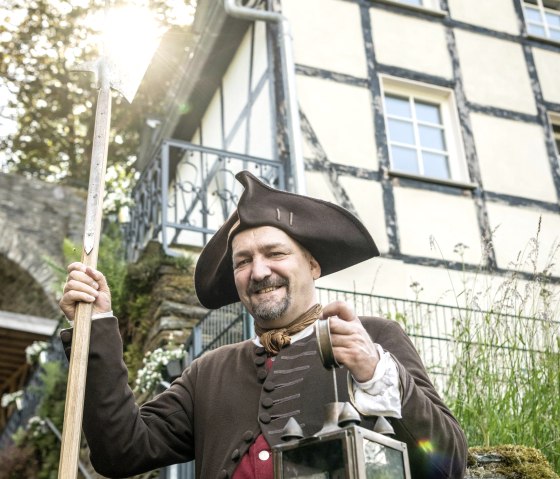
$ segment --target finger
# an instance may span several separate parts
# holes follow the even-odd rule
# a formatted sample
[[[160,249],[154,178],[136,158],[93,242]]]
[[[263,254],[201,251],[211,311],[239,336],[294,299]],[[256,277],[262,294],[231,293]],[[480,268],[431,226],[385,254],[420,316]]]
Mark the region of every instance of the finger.
[[[65,284],[63,292],[64,294],[71,291],[83,292],[95,297],[99,297],[98,286],[94,281],[90,280],[93,284],[89,284],[80,280],[70,279]]]
[[[72,289],[78,287],[79,289],[78,283],[80,283],[96,290],[98,290],[100,287],[99,283],[93,278],[89,275],[84,272],[78,271],[72,271],[68,276],[66,280],[65,290]]]
[[[357,318],[352,307],[346,303],[342,301],[337,301],[326,305],[323,309],[323,318],[328,318],[332,316],[337,316],[342,319],[347,321],[351,321]]]
[[[64,294],[61,300],[61,305],[75,306],[75,303],[80,302],[93,303],[97,298],[95,296],[84,291],[74,290],[70,290]]]

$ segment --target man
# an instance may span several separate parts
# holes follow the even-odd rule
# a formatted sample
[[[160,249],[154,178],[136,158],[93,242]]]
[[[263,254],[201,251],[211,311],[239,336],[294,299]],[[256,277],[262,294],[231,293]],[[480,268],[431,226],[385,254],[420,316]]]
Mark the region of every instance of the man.
[[[331,374],[322,366],[312,325],[323,317],[329,320],[334,358],[343,367],[337,370],[339,400],[352,401],[362,416],[362,426],[374,429],[377,415],[389,416],[396,439],[407,443],[413,479],[463,478],[467,446],[463,432],[434,389],[413,345],[397,323],[377,318],[358,318],[347,304],[338,302],[321,307],[317,302],[314,281],[323,275],[335,272],[379,254],[373,240],[360,221],[344,209],[327,202],[272,189],[245,171],[236,176],[245,188],[235,212],[218,231],[200,254],[195,273],[195,284],[199,301],[208,308],[217,308],[240,300],[254,318],[257,338],[211,351],[192,363],[169,389],[139,409],[128,386],[117,322],[112,315],[109,290],[102,274],[76,262],[69,266],[69,274],[60,305],[67,317],[72,320],[78,300],[93,303],[94,311],[84,413],[84,427],[94,467],[103,475],[121,477],[196,458],[197,478],[272,479],[271,446],[279,444],[288,418],[295,417],[307,437],[322,429],[324,403],[334,401]],[[69,343],[70,331],[62,332],[63,342]]]

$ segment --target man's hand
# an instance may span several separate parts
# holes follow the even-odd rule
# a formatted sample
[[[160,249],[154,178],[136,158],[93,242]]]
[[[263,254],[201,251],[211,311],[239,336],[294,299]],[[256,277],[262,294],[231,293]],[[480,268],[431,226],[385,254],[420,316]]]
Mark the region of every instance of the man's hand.
[[[340,301],[328,304],[323,310],[323,318],[329,318],[332,345],[334,356],[338,363],[343,365],[349,370],[356,381],[362,383],[371,380],[380,359],[376,348],[372,340],[353,310],[349,305]]]
[[[111,311],[111,298],[110,291],[103,273],[86,266],[82,263],[76,262],[69,265],[67,269],[68,273],[67,279],[59,305],[68,320],[74,320],[76,308],[78,302],[93,303],[93,314],[102,313]]]

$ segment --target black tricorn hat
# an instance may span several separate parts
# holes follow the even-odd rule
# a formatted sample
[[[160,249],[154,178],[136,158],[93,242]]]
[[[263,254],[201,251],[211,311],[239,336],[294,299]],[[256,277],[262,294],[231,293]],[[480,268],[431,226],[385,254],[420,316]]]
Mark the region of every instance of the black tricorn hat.
[[[352,213],[341,207],[332,203],[275,189],[263,183],[247,171],[242,171],[235,176],[245,189],[238,202],[237,209],[212,237],[201,253],[196,266],[194,278],[197,296],[203,306],[213,310],[240,300],[235,286],[232,259],[231,241],[235,234],[244,230],[262,226],[273,226],[283,231],[308,250],[321,266],[321,275],[325,276],[379,255],[379,251],[364,225]]]

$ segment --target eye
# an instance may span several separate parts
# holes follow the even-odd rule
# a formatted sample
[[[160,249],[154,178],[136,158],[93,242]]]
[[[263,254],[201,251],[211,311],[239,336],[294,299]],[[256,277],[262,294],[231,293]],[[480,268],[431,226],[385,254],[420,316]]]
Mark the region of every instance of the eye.
[[[271,251],[269,254],[269,256],[275,258],[282,257],[286,255],[286,253],[282,251]]]
[[[234,269],[237,269],[249,263],[251,259],[247,258],[243,258],[241,259],[240,259],[235,262],[234,263]]]

